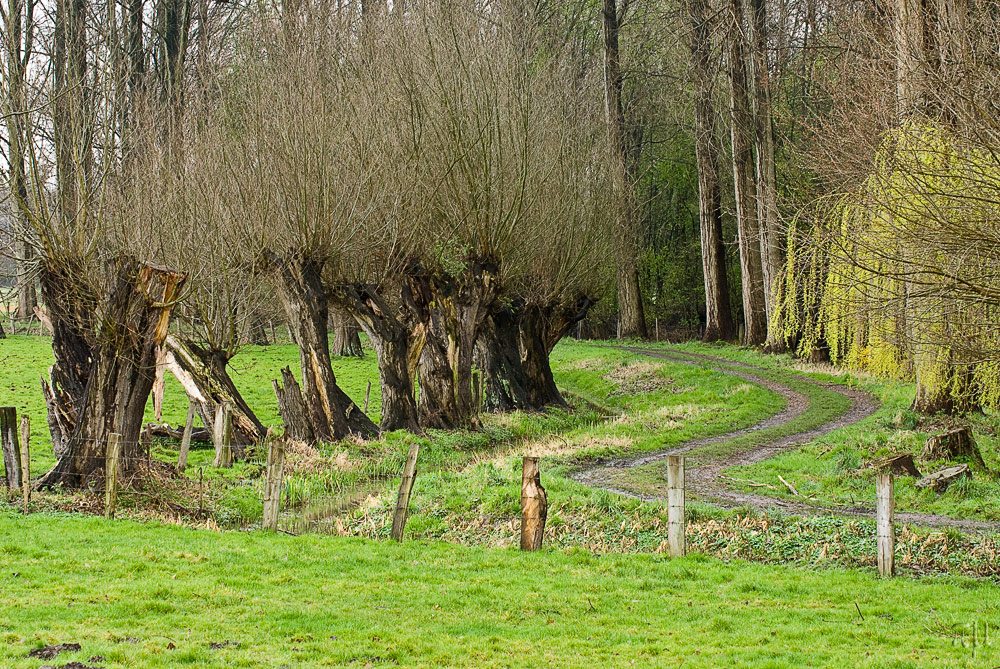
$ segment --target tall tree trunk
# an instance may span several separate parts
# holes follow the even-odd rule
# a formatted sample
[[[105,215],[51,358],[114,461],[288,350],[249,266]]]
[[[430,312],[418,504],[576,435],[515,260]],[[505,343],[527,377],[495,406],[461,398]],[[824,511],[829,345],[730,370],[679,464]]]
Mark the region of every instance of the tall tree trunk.
[[[373,436],[378,432],[377,427],[337,385],[331,362],[328,328],[328,300],[322,280],[322,262],[298,255],[294,255],[277,261],[279,294],[286,314],[288,324],[299,349],[302,374],[302,393],[314,434],[318,440],[329,441],[356,435],[365,438]]]
[[[617,272],[618,294],[622,336],[647,337],[647,331],[638,273],[638,234],[635,221],[635,197],[629,166],[627,136],[622,95],[624,91],[619,49],[619,19],[616,0],[602,0],[605,70],[605,91],[606,113],[609,141],[609,155],[613,169],[613,183],[617,222],[616,230],[618,246]]]
[[[731,0],[727,17],[727,60],[730,88],[731,133],[737,226],[739,238],[743,304],[745,324],[745,343],[749,345],[762,345],[767,339],[767,318],[759,230],[757,222],[755,177],[752,144],[755,131],[748,90],[745,42],[743,0]]]
[[[6,120],[8,143],[7,161],[9,174],[9,187],[13,197],[12,208],[15,238],[19,239],[18,248],[19,264],[17,281],[18,299],[17,316],[22,319],[30,318],[37,304],[36,288],[29,267],[35,253],[28,237],[28,223],[26,215],[28,194],[26,174],[26,151],[27,139],[25,116],[27,112],[26,69],[32,55],[34,17],[33,13],[34,3],[29,4],[22,0],[8,0],[6,33],[8,90],[0,107]]]
[[[715,112],[712,97],[711,35],[707,0],[689,0],[687,6],[691,27],[689,38],[692,77],[694,86],[695,130],[695,142],[699,187],[699,211],[702,256],[706,298],[706,324],[703,339],[707,341],[732,340],[736,334],[731,310],[725,248],[723,241],[720,185],[718,171],[718,153],[715,122]]]
[[[191,401],[195,402],[204,426],[213,426],[218,405],[224,403],[232,407],[233,441],[237,457],[242,457],[241,447],[261,443],[266,435],[266,429],[244,399],[228,373],[229,354],[225,351],[204,349],[175,335],[171,334],[166,337],[164,344],[166,349],[165,366],[178,380]]]
[[[118,433],[122,437],[121,472],[131,475],[138,467],[141,451],[139,441],[144,411],[154,382],[157,347],[165,340],[171,310],[185,278],[182,274],[166,269],[143,265],[131,258],[123,258],[118,261],[115,283],[107,295],[81,295],[75,284],[82,261],[64,258],[59,263],[48,261],[41,274],[43,295],[54,326],[53,348],[55,363],[50,372],[51,385],[43,383],[49,410],[49,423],[58,462],[39,482],[40,486],[82,487],[96,471],[103,469],[106,444],[110,433]]]
[[[763,283],[768,332],[765,348],[771,352],[784,352],[784,345],[780,325],[775,321],[776,308],[782,265],[782,246],[780,226],[778,215],[774,135],[770,83],[770,73],[767,52],[768,35],[766,5],[765,0],[749,0],[750,17],[747,25],[751,55],[749,59],[749,75],[752,82],[752,107],[754,119],[754,147],[757,202],[757,218],[761,250]]]
[[[53,134],[56,164],[56,177],[60,217],[69,225],[82,216],[92,167],[92,117],[88,77],[86,17],[88,5],[86,0],[57,0],[56,6],[53,54],[54,68]]]

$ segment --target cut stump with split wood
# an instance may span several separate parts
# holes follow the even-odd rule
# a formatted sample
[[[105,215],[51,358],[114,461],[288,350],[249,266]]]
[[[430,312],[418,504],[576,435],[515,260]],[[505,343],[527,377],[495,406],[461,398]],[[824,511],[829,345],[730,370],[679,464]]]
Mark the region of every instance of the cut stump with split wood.
[[[973,476],[972,472],[968,465],[962,464],[945,468],[931,474],[916,482],[915,485],[918,488],[930,488],[939,493],[943,493],[954,483],[960,479],[965,478],[971,479]]]
[[[542,547],[544,531],[547,517],[547,496],[540,480],[539,458],[527,456],[522,460],[521,526],[520,543],[522,551],[531,551],[538,550]]]

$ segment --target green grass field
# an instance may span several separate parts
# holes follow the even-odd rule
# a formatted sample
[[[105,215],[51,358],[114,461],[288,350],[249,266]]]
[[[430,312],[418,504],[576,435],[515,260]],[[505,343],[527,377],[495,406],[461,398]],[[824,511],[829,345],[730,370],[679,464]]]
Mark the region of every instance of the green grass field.
[[[990,645],[1000,606],[1000,591],[991,583],[958,578],[880,581],[869,573],[834,569],[817,571],[720,561],[696,555],[672,561],[658,556],[600,556],[581,551],[523,554],[514,550],[490,550],[439,543],[409,542],[401,545],[357,539],[216,532],[93,518],[1,515],[0,520],[0,661],[6,667],[36,667],[51,662],[25,658],[32,648],[55,643],[80,643],[82,651],[59,656],[57,665],[73,660],[110,667],[222,666],[252,667],[373,666],[469,667],[720,666],[775,667],[830,666],[993,666],[1000,661],[1000,648]]]
[[[259,454],[227,471],[210,468],[211,449],[194,450],[186,477],[158,482],[155,490],[122,491],[119,521],[85,516],[100,509],[100,492],[36,493],[30,516],[21,516],[12,496],[0,508],[0,666],[36,668],[78,661],[90,666],[555,666],[1000,666],[991,638],[1000,618],[1000,592],[993,579],[957,575],[1000,575],[1000,539],[901,528],[896,557],[904,577],[884,582],[874,575],[874,528],[871,522],[838,518],[797,519],[747,510],[723,511],[695,503],[689,508],[688,543],[693,555],[676,561],[664,558],[666,505],[628,499],[575,482],[566,476],[590,459],[648,452],[751,425],[783,409],[781,395],[701,366],[655,360],[595,344],[566,342],[553,353],[554,372],[572,407],[543,414],[485,415],[480,431],[431,432],[423,438],[395,432],[373,442],[328,444],[289,455],[281,525],[299,536],[252,531],[260,516],[264,469]],[[35,472],[50,464],[38,379],[52,359],[45,339],[15,337],[0,342],[0,405],[13,404],[32,415]],[[246,349],[233,361],[232,376],[267,425],[279,422],[269,382],[285,364],[297,369],[297,353],[290,345]],[[550,507],[544,550],[532,555],[516,551],[521,454],[541,454]],[[845,449],[875,435],[899,432],[894,412],[909,390],[904,384],[837,378],[879,392],[887,404],[875,417],[837,437]],[[414,439],[422,446],[406,539],[401,546],[387,540],[403,456]],[[810,476],[822,470],[824,444],[810,444],[740,474],[747,477]],[[338,379],[356,401],[370,379],[377,408],[375,359],[371,352],[363,359],[335,360]],[[769,366],[764,374],[787,383],[796,363],[732,348],[687,346],[680,349]],[[788,430],[806,428],[844,410],[842,398],[802,387],[814,403]],[[81,643],[82,649],[48,661],[25,657],[32,648],[59,643]],[[164,419],[181,422],[187,399],[169,378]],[[860,472],[840,483],[870,497],[874,487]],[[199,473],[204,475],[205,515],[182,511],[197,503]],[[172,462],[177,445],[162,441],[153,456]],[[995,457],[990,435],[980,445]],[[750,444],[727,443],[720,452]]]

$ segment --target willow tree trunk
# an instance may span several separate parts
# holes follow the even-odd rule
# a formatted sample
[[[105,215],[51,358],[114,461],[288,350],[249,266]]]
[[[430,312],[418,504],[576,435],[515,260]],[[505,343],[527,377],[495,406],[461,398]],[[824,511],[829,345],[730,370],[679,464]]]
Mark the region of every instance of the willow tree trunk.
[[[766,0],[749,0],[750,14],[748,24],[748,32],[751,55],[749,59],[749,75],[752,82],[752,104],[755,131],[754,139],[755,172],[757,188],[757,218],[761,250],[765,305],[768,322],[768,334],[765,347],[770,352],[784,352],[784,344],[780,324],[775,320],[782,267],[782,237],[778,215],[775,155],[775,141],[773,125],[769,64],[767,54],[768,38]]]
[[[106,444],[110,433],[121,434],[122,448],[121,473],[128,475],[137,469],[141,453],[139,441],[144,411],[154,382],[157,347],[165,340],[171,309],[186,277],[172,270],[141,264],[130,257],[118,260],[115,283],[106,295],[81,295],[77,288],[77,262],[70,260],[45,264],[41,276],[43,294],[54,328],[53,350],[55,362],[50,373],[51,385],[44,384],[57,463],[39,482],[39,486],[83,487],[96,471],[103,469]],[[79,304],[92,300],[102,300],[100,323],[93,310]]]
[[[638,262],[638,235],[635,223],[635,208],[633,187],[629,166],[627,135],[622,97],[623,85],[619,46],[619,19],[616,0],[603,0],[602,9],[604,44],[605,104],[609,146],[609,157],[613,172],[613,184],[616,214],[617,256],[617,277],[621,330],[621,336],[646,338],[647,334],[643,303],[639,285]]]
[[[520,344],[522,364],[527,380],[528,398],[534,408],[541,408],[547,406],[567,406],[555,383],[550,364],[549,355],[555,343],[549,344],[555,336],[547,322],[549,314],[538,306],[530,306],[525,309],[520,322]]]
[[[727,64],[730,88],[731,134],[736,214],[739,239],[743,305],[745,324],[745,344],[760,345],[765,343],[767,336],[767,317],[759,229],[757,221],[754,159],[752,145],[755,129],[748,88],[744,21],[743,0],[730,0],[727,16]]]
[[[328,300],[322,280],[322,262],[296,255],[278,261],[279,292],[289,327],[299,348],[302,377],[302,393],[314,436],[321,441],[341,439],[351,435],[367,438],[376,435],[378,430],[374,424],[337,384],[331,363],[328,327]]]
[[[736,332],[731,309],[725,247],[723,241],[720,184],[718,170],[718,152],[712,91],[714,79],[711,64],[711,48],[710,9],[707,0],[688,0],[687,9],[690,22],[689,45],[691,60],[691,72],[694,88],[695,130],[695,143],[699,189],[699,212],[702,258],[706,299],[706,321],[703,339],[708,342],[721,340],[729,341],[735,338]]]
[[[333,313],[334,336],[333,349],[336,355],[343,357],[363,357],[364,355],[359,334],[360,330],[352,314],[341,308],[334,308]]]
[[[519,342],[520,338],[518,323],[521,306],[500,308],[484,321],[476,346],[476,363],[482,372],[485,391],[485,410],[493,412],[504,412],[533,409],[528,391],[528,380],[522,364]]]
[[[477,339],[484,322],[494,307],[498,292],[498,266],[488,258],[467,259],[467,268],[457,278],[433,274],[427,282],[432,300],[428,308],[429,318],[426,340],[420,359],[420,388],[418,408],[423,426],[455,426],[474,421],[477,411],[472,388],[472,368]]]
[[[339,303],[338,328],[340,320],[348,318],[363,329],[375,348],[378,361],[382,417],[379,429],[385,431],[404,429],[415,433],[420,432],[417,405],[414,393],[413,373],[424,343],[424,324],[410,327],[399,312],[388,305],[385,301],[373,288],[355,285],[338,287],[333,293],[333,299]]]
[[[266,429],[249,406],[228,374],[228,365],[230,358],[227,352],[206,350],[171,333],[164,341],[165,353],[164,362],[166,369],[174,375],[192,401],[205,426],[213,426],[219,404],[230,405],[233,426],[232,441],[236,458],[242,458],[244,447],[262,442],[266,435]]]

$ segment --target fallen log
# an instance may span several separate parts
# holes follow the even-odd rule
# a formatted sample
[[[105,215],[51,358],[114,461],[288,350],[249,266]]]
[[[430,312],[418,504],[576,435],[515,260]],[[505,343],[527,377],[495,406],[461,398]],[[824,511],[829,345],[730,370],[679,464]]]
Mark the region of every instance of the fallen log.
[[[968,465],[963,464],[945,468],[927,476],[914,484],[918,488],[931,488],[940,494],[946,491],[952,484],[960,479],[965,478],[971,479],[973,476],[972,472]]]
[[[169,424],[165,423],[161,424],[151,423],[145,427],[145,432],[154,438],[179,440],[183,439],[184,431],[184,426],[179,426],[175,428]],[[212,443],[212,434],[210,430],[206,428],[192,429],[191,438],[191,442],[204,443]]]

